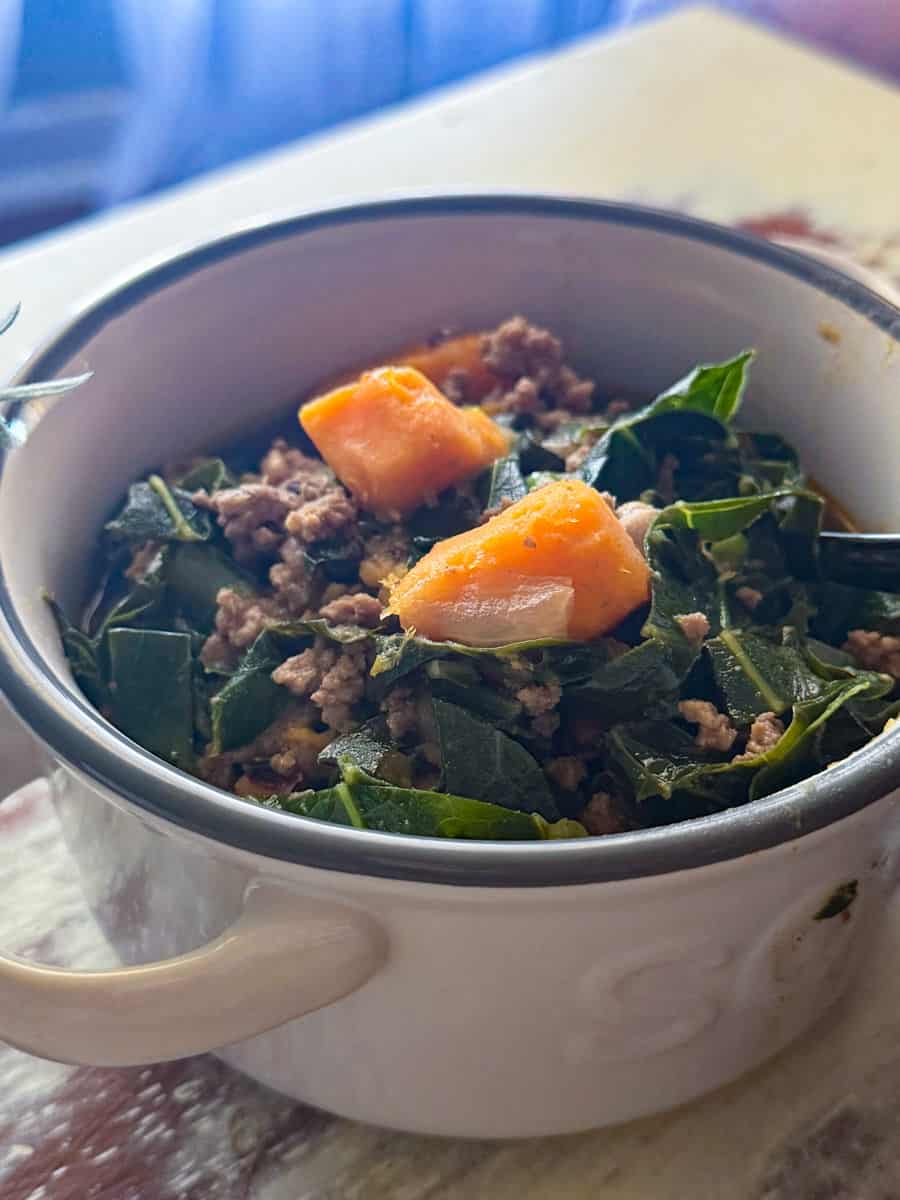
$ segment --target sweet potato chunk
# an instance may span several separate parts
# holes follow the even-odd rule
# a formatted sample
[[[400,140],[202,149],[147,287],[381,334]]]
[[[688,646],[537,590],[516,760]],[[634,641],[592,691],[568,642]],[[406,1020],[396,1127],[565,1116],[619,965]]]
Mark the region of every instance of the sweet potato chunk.
[[[300,409],[300,423],[330,467],[364,507],[384,516],[397,517],[409,512],[448,487],[474,475],[508,450],[507,435],[480,410],[458,408],[449,402],[425,376],[413,367],[387,367],[363,373],[357,381],[310,401]]]
[[[392,589],[389,610],[397,615],[404,627],[436,640],[454,640],[473,645],[490,645],[542,637],[558,637],[587,640],[609,632],[631,611],[649,598],[649,572],[647,564],[605,500],[585,483],[575,480],[560,480],[537,489],[482,525],[436,544]]]
[[[400,361],[419,370],[439,388],[443,387],[450,373],[460,369],[466,372],[466,399],[474,403],[479,402],[498,385],[498,378],[484,363],[481,352],[482,333],[458,335],[434,346],[418,346],[402,355]]]
[[[480,333],[467,333],[450,338],[433,346],[426,344],[405,347],[387,355],[380,362],[398,366],[410,366],[421,372],[439,389],[443,389],[452,372],[461,370],[466,372],[466,400],[471,403],[478,403],[499,385],[498,377],[484,363],[481,352],[481,346],[484,335]],[[370,363],[358,364],[355,369],[330,376],[319,385],[315,392],[329,391],[355,381],[363,370],[374,370],[379,364]]]

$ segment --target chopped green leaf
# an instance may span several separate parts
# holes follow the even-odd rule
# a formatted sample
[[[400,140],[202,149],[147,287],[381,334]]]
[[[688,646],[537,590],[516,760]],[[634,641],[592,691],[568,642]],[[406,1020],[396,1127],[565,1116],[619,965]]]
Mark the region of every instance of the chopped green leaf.
[[[113,721],[126,735],[160,757],[184,770],[190,770],[193,760],[193,664],[190,635],[165,631],[116,628],[107,633],[109,660],[109,694]]]
[[[559,813],[544,772],[531,754],[520,744],[500,730],[477,718],[459,706],[434,698],[433,706],[441,757],[443,785],[447,791],[500,805],[506,808],[539,813],[548,820],[558,820]]]
[[[209,514],[196,508],[187,492],[170,486],[159,476],[151,475],[148,480],[131,485],[125,506],[105,527],[108,536],[114,541],[137,545],[150,541],[203,542],[210,538],[212,530]]]
[[[217,754],[249,744],[281,714],[291,699],[290,693],[271,679],[272,672],[284,661],[285,656],[276,636],[268,630],[259,635],[242,659],[236,672],[212,698],[210,705],[212,737],[210,751]]]
[[[212,630],[217,609],[217,595],[221,589],[228,588],[245,595],[254,595],[259,587],[255,579],[223,551],[209,543],[177,542],[171,549],[167,573],[170,592],[180,611],[201,631]]]
[[[237,480],[222,458],[216,457],[199,459],[177,482],[178,488],[188,493],[203,490],[211,495],[217,491],[236,486]]]

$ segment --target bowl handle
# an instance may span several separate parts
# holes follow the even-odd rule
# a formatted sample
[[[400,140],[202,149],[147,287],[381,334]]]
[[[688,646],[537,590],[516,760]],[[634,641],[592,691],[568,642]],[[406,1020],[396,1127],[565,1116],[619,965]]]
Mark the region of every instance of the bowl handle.
[[[385,960],[385,939],[379,928],[362,913],[338,904],[301,897],[286,889],[264,885],[248,890],[242,913],[230,928],[202,947],[169,960],[111,970],[75,971],[45,966],[9,956],[0,957],[0,1036],[8,1043],[48,1059],[93,1066],[132,1066],[169,1060],[208,1051],[252,1037],[329,1004],[360,987]]]

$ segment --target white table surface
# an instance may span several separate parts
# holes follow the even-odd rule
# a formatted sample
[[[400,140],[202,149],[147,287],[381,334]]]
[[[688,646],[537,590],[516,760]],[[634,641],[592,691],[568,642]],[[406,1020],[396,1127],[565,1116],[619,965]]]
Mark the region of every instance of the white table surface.
[[[2,378],[88,299],[135,266],[262,216],[412,190],[536,190],[620,198],[676,207],[710,218],[817,236],[897,277],[900,272],[900,91],[708,8],[698,8],[647,26],[491,74],[426,101],[244,165],[0,254],[0,309],[21,298],[23,317],[0,344]],[[873,972],[823,1027],[754,1076],[685,1109],[623,1128],[554,1141],[485,1146],[389,1135],[300,1111],[201,1060],[153,1072],[77,1073],[0,1049],[0,1200],[46,1200],[90,1193],[114,1200],[395,1200],[588,1200],[728,1200],[897,1197],[900,1193],[900,902],[892,909]],[[0,811],[1,944],[68,961],[102,962],[103,945],[83,911],[76,881],[42,796],[34,790]],[[0,779],[16,786],[33,771],[31,751],[9,724],[0,724]],[[135,1183],[141,1130],[157,1139]]]

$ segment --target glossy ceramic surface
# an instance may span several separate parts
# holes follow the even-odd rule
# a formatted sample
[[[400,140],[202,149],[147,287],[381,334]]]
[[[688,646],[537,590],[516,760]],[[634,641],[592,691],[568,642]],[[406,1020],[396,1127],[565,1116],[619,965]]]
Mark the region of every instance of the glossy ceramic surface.
[[[78,321],[33,368],[39,373],[94,369],[92,384],[48,415],[6,467],[0,499],[4,584],[0,640],[4,687],[15,706],[66,765],[53,771],[58,806],[99,916],[125,965],[201,953],[150,969],[161,983],[152,1009],[138,999],[154,980],[124,971],[111,978],[102,1005],[82,976],[68,984],[0,963],[6,1011],[49,989],[99,1016],[67,1049],[43,1037],[40,1021],[3,1031],[33,1049],[83,1061],[140,1061],[241,1040],[226,1056],[251,1074],[306,1100],[358,1118],[423,1131],[488,1136],[557,1132],[620,1120],[679,1102],[734,1077],[796,1036],[840,994],[864,950],[893,870],[900,745],[889,735],[828,773],[756,805],[674,828],[581,843],[528,846],[452,843],[358,833],[265,812],[189,779],[151,758],[107,726],[74,691],[39,593],[46,585],[73,609],[83,593],[96,528],[130,479],[163,457],[217,444],[289,406],[326,372],[449,323],[478,328],[516,310],[559,331],[578,365],[609,387],[660,388],[698,361],[759,347],[747,420],[776,427],[798,442],[810,465],[869,527],[900,527],[895,455],[900,417],[885,398],[900,389],[899,313],[855,282],[799,257],[710,226],[624,206],[475,198],[386,205],[288,222],[191,254],[128,287]],[[209,961],[249,964],[259,891],[279,893],[296,917],[298,943],[283,972],[251,964],[258,1003],[234,1006],[229,1024],[190,1019],[228,989]],[[855,880],[858,893],[844,918],[814,920],[833,890]],[[302,938],[311,905],[324,917],[320,937]],[[336,959],[312,954],[321,938],[336,948]],[[319,1011],[265,1034],[264,1029],[315,1008]],[[278,901],[264,915],[283,932]],[[31,537],[17,536],[26,512]]]

